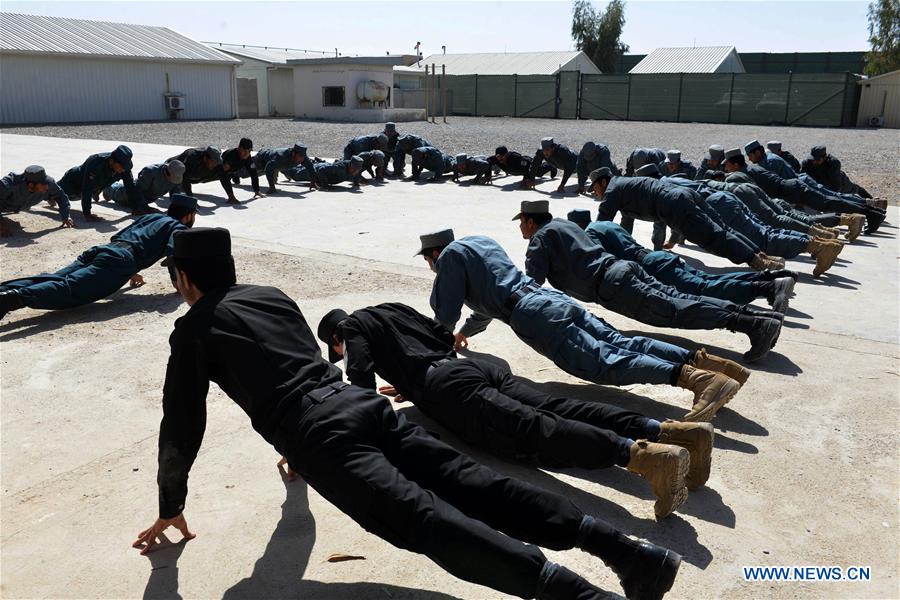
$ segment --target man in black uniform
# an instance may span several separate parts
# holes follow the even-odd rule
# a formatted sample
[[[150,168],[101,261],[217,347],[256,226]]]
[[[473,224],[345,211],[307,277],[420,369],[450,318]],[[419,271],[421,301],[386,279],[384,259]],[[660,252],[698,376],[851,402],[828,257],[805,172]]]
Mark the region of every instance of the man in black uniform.
[[[241,138],[238,147],[227,150],[222,154],[223,164],[221,170],[220,182],[227,195],[228,203],[235,204],[239,203],[234,194],[233,185],[238,185],[242,176],[245,177],[249,176],[254,194],[251,200],[265,196],[260,192],[259,177],[255,163],[251,157],[254,142],[247,138]]]
[[[618,574],[628,598],[661,598],[673,583],[681,559],[677,554],[649,543],[633,541],[604,522],[584,514],[568,499],[494,472],[444,444],[396,413],[382,395],[341,382],[341,372],[321,357],[320,348],[297,305],[281,291],[271,287],[237,285],[227,229],[203,229],[176,236],[173,259],[178,290],[192,308],[175,323],[163,395],[163,414],[159,439],[159,517],[132,545],[149,552],[165,529],[173,525],[189,538],[193,537],[183,516],[189,472],[201,445],[206,419],[205,401],[212,380],[249,415],[253,427],[286,458],[290,468],[300,474],[312,488],[369,531],[400,548],[427,555],[453,575],[522,598],[594,600],[607,595],[571,571],[547,560],[537,545],[557,549],[579,547],[601,558]]]
[[[508,151],[507,146],[498,146],[495,151],[495,155],[488,159],[489,164],[493,167],[498,167],[504,171],[507,175],[521,175],[523,178],[520,184],[521,188],[526,189],[533,186],[534,177],[541,177],[549,172],[552,179],[556,176],[557,170],[553,165],[546,163],[539,166],[533,174],[532,171],[532,159],[513,151]]]
[[[556,191],[564,194],[567,181],[577,168],[578,155],[566,146],[561,144],[557,144],[551,136],[541,139],[541,146],[534,156],[532,163],[532,177],[530,182],[532,187],[537,176],[537,172],[544,162],[552,166],[551,177],[555,177],[557,170],[561,169],[563,172],[560,184]]]
[[[177,156],[169,158],[166,162],[177,159],[185,165],[185,169],[180,186],[186,195],[192,195],[192,184],[209,182],[219,180],[223,176],[222,168],[223,160],[221,152],[218,148],[211,146],[186,149]]]
[[[514,379],[508,370],[481,359],[456,359],[453,334],[447,328],[402,303],[387,303],[355,311],[350,315],[338,308],[327,313],[318,326],[318,336],[329,348],[329,358],[333,363],[344,357],[347,377],[353,385],[374,390],[376,373],[391,384],[378,390],[399,402],[408,400],[465,441],[503,456],[554,467],[607,468],[617,464],[648,479],[657,497],[655,511],[658,519],[668,515],[687,498],[686,489],[697,489],[708,480],[714,428],[708,423],[660,422],[611,405],[550,396]]]
[[[841,161],[827,152],[826,146],[819,145],[812,147],[809,158],[804,159],[799,169],[795,169],[808,175],[817,182],[834,191],[838,192],[855,194],[867,200],[872,200],[872,196],[866,189],[850,180],[847,174],[843,171]],[[887,207],[886,200],[882,203],[876,202],[867,203],[883,210]]]

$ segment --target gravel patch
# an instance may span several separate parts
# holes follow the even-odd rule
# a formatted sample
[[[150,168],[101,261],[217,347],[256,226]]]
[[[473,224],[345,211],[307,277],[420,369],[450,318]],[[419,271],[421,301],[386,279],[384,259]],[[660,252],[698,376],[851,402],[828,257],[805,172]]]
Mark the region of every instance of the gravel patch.
[[[813,145],[824,144],[842,161],[845,171],[873,194],[897,202],[900,185],[898,174],[898,132],[894,130],[815,128],[685,123],[638,122],[505,118],[449,117],[447,123],[398,123],[399,130],[422,136],[448,153],[488,154],[501,144],[524,153],[535,151],[541,138],[549,135],[577,151],[585,141],[592,140],[608,145],[617,164],[624,168],[625,157],[636,147],[679,148],[684,156],[697,164],[710,144],[719,143],[727,148],[742,145],[755,137],[763,142],[778,138],[795,156],[802,157]],[[211,144],[224,148],[234,147],[241,137],[250,137],[257,148],[289,145],[297,140],[306,144],[314,156],[339,157],[344,146],[353,136],[380,131],[379,123],[340,123],[287,119],[239,119],[220,121],[186,121],[138,123],[54,125],[4,128],[0,132],[66,138],[103,139],[192,146]]]

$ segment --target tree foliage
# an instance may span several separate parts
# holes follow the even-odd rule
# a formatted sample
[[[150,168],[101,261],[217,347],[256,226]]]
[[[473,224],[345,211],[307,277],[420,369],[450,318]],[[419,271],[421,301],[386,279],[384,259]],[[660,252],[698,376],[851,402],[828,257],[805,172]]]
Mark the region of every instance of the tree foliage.
[[[594,8],[589,0],[575,0],[573,7],[572,36],[578,50],[584,51],[604,74],[616,72],[620,57],[629,50],[629,46],[621,42],[620,38],[625,24],[625,0],[611,0],[604,10]],[[886,0],[895,2],[900,0]]]
[[[866,74],[872,76],[900,69],[900,0],[873,0],[868,7],[868,28],[871,50],[867,55],[868,63],[866,67]]]

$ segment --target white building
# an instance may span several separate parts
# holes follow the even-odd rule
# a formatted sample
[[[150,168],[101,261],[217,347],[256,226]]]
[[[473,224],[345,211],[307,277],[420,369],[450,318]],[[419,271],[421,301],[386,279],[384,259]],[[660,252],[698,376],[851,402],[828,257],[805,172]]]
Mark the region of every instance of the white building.
[[[860,80],[857,83],[861,89],[857,123],[857,127],[867,127],[871,126],[891,128],[900,128],[900,69],[884,74]]]
[[[0,124],[163,120],[171,118],[196,119],[232,119],[237,115],[234,71],[239,61],[167,28],[9,13],[0,13],[0,72],[2,76],[2,93],[0,97]]]
[[[718,47],[693,47],[657,48],[645,57],[628,72],[631,74],[684,73],[744,73],[745,69],[734,46],[722,46]]]
[[[425,66],[435,65],[438,75],[444,67],[447,75],[552,75],[564,71],[579,71],[586,74],[599,74],[600,70],[596,66],[583,51],[550,51],[546,52],[480,53],[452,54],[436,54],[430,55],[410,66],[399,66],[394,69],[401,87],[407,88],[412,81],[411,77],[420,77],[424,75]]]
[[[403,63],[404,58],[399,56],[377,56],[373,57],[347,57],[295,59],[286,61],[294,70],[294,117],[301,118],[363,122],[398,121],[424,120],[424,111],[420,109],[393,108],[392,98],[394,82],[393,77],[393,67]]]
[[[236,70],[238,102],[238,113],[240,117],[294,116],[294,67],[287,65],[287,60],[309,58],[313,56],[305,51],[297,50],[218,43],[208,43],[210,47],[230,55],[242,61]]]

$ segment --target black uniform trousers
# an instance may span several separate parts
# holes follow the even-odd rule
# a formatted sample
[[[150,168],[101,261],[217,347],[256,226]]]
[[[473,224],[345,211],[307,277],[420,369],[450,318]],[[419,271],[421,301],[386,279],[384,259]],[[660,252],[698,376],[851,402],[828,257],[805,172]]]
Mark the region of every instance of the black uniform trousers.
[[[706,212],[691,201],[687,200],[674,207],[671,216],[665,219],[666,224],[677,230],[688,240],[716,255],[729,259],[735,264],[748,263],[752,260],[757,250],[742,236],[736,234],[716,223]]]
[[[403,549],[424,554],[456,577],[523,598],[533,598],[546,557],[534,544],[557,550],[574,548],[585,514],[568,499],[497,473],[433,437],[394,411],[387,399],[371,390],[348,386],[326,398],[314,398],[328,386],[303,397],[289,417],[285,417],[275,439],[276,448],[286,456],[291,467],[301,475],[312,488],[370,532]],[[603,541],[614,548],[618,532],[598,519]]]
[[[486,361],[456,359],[435,366],[428,372],[420,398],[411,398],[420,409],[467,442],[500,455],[520,459],[534,460],[543,465],[560,467],[605,468],[615,464],[626,466],[630,456],[628,439],[645,439],[648,419],[642,415],[599,402],[587,402],[569,398],[553,397],[517,380],[506,370]]]

